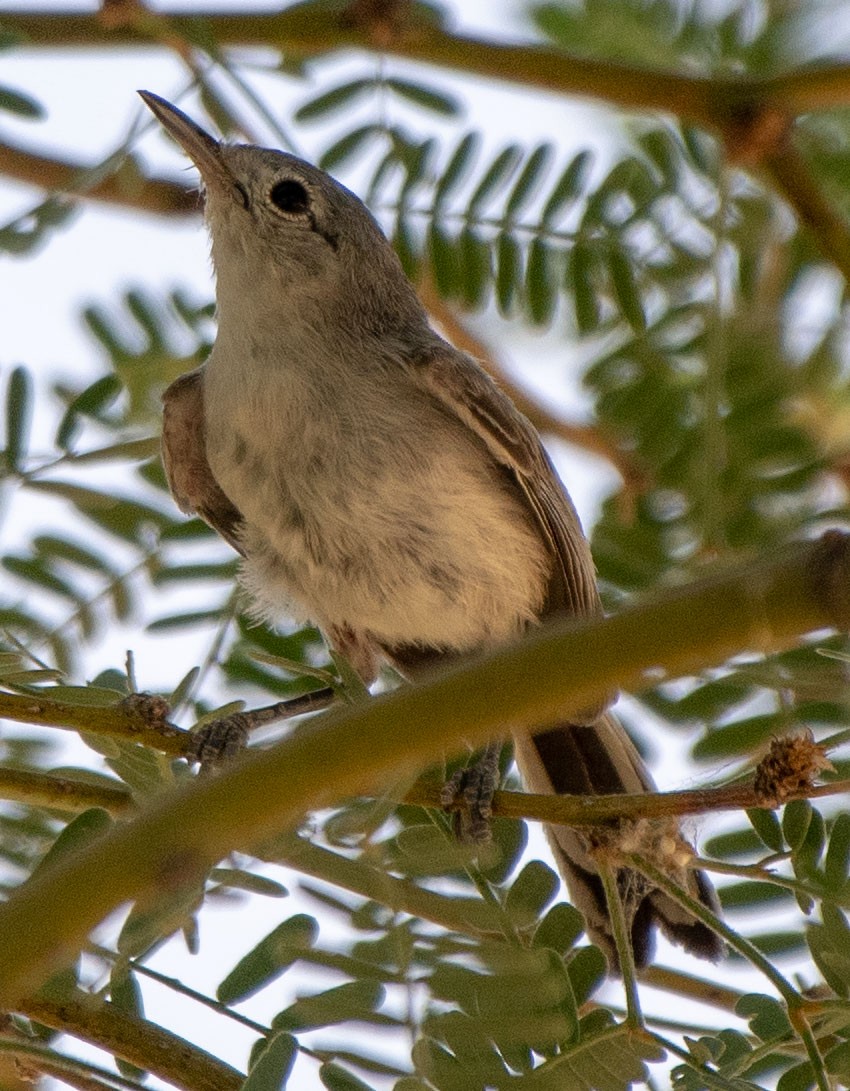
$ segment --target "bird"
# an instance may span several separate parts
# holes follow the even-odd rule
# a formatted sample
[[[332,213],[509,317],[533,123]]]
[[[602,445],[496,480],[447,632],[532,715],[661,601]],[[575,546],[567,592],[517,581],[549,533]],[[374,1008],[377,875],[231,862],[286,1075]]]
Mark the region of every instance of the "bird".
[[[429,670],[509,641],[554,617],[594,618],[602,612],[594,564],[574,506],[532,425],[480,365],[439,336],[376,219],[357,196],[317,166],[284,151],[217,140],[177,107],[149,91],[139,95],[200,172],[216,282],[217,336],[205,364],[175,380],[164,394],[162,452],[169,487],[180,509],[205,519],[241,556],[241,580],[258,615],[272,621],[285,617],[314,623],[368,685],[387,664],[412,682]],[[653,780],[622,724],[606,702],[556,723],[514,732],[514,754],[524,783],[531,792],[584,794],[652,792]],[[723,952],[717,933],[633,869],[619,865],[615,872],[637,967],[652,961],[656,931],[698,956],[716,961]],[[587,933],[617,972],[618,956],[594,845],[585,833],[563,826],[547,826],[547,837],[573,902],[584,915]],[[682,837],[667,825],[654,840],[669,847],[664,867],[702,906],[717,911],[716,895],[706,875],[682,863]]]

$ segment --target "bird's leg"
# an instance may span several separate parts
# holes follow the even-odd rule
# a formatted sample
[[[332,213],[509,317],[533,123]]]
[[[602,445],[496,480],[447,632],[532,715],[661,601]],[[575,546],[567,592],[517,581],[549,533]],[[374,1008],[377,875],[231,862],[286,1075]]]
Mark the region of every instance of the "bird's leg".
[[[491,838],[492,801],[500,780],[499,761],[503,743],[491,742],[485,748],[476,762],[455,772],[446,782],[441,793],[441,804],[452,813],[454,830],[459,841],[467,843],[487,843]]]
[[[252,731],[273,722],[327,708],[335,699],[335,690],[329,686],[318,690],[256,709],[232,714],[210,722],[191,734],[185,753],[187,761],[201,765],[202,770],[209,771],[238,755],[245,747]]]

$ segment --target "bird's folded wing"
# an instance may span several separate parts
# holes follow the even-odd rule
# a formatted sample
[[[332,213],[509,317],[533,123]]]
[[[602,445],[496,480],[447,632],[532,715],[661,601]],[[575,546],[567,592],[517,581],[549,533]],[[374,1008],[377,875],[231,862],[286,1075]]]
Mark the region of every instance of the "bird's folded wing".
[[[554,567],[546,613],[563,612],[577,616],[596,615],[601,609],[592,557],[573,505],[558,478],[535,430],[509,399],[473,359],[445,344],[417,356],[412,362],[414,375],[442,404],[472,428],[484,442],[494,460],[511,472],[553,557]]]
[[[214,529],[235,549],[241,553],[239,531],[243,520],[240,512],[221,489],[209,465],[206,451],[203,394],[203,367],[182,375],[167,388],[163,396],[162,456],[169,487],[180,509],[187,514],[197,514]]]

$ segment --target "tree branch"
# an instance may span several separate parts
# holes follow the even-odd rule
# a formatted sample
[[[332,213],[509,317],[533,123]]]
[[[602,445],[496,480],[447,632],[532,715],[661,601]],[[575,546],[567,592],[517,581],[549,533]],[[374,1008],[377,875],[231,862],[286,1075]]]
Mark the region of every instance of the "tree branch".
[[[529,820],[578,828],[596,826],[624,820],[633,821],[642,818],[652,819],[756,808],[775,809],[778,803],[766,800],[750,782],[719,787],[635,794],[616,794],[592,796],[544,795],[520,792],[498,791],[494,794],[492,806],[494,816]],[[850,780],[840,780],[816,786],[801,786],[787,793],[784,801],[850,793]],[[404,802],[439,810],[442,785],[420,781],[404,795]]]
[[[761,163],[776,188],[792,208],[801,222],[813,235],[824,254],[833,261],[849,283],[850,281],[850,226],[831,204],[800,153],[789,137],[780,149],[764,158]]]
[[[200,209],[197,191],[172,181],[144,176],[131,158],[126,158],[118,170],[89,184],[85,180],[93,173],[91,165],[39,154],[7,142],[0,142],[0,173],[15,180],[51,191],[60,192],[87,199],[172,217],[198,213]]]
[[[0,767],[0,798],[11,801],[73,813],[79,813],[93,807],[100,808],[115,816],[126,814],[134,808],[132,794],[122,785],[95,785],[85,780],[58,776],[49,773]]]
[[[90,931],[109,912],[130,899],[154,900],[163,892],[199,880],[214,863],[236,847],[245,851],[296,823],[308,811],[375,790],[375,785],[413,775],[442,752],[456,750],[463,740],[476,745],[512,729],[555,722],[577,709],[592,707],[615,688],[639,689],[661,669],[675,677],[745,652],[785,648],[806,631],[831,627],[850,628],[850,538],[832,531],[817,541],[799,545],[768,561],[740,565],[611,618],[556,622],[530,634],[520,642],[438,673],[430,680],[356,706],[332,710],[266,751],[252,752],[216,777],[201,778],[163,794],[133,821],[123,824],[31,878],[0,907],[0,934],[9,939],[0,946],[0,1006],[34,990],[46,975],[74,957]],[[269,785],[283,785],[287,791],[269,791]]]
[[[791,115],[850,102],[850,66],[838,65],[772,78],[708,78],[574,56],[551,46],[499,43],[467,35],[458,35],[415,14],[398,34],[381,36],[380,51],[395,56],[544,90],[596,98],[630,109],[666,111],[710,128],[723,128],[732,115],[764,102]],[[346,48],[375,49],[375,43],[368,27],[360,27],[346,15],[349,5],[341,0],[337,3],[297,4],[276,13],[173,11],[161,14],[143,10],[137,19],[111,24],[95,12],[75,14],[39,11],[4,13],[4,26],[22,35],[28,47],[75,49],[143,47],[160,45],[178,34],[190,41],[216,41],[219,46],[271,46],[296,57],[313,58]]]
[[[122,701],[115,704],[97,706],[71,703],[50,699],[49,690],[42,694],[22,695],[0,692],[0,718],[41,726],[92,733],[127,741],[133,741],[179,757],[185,753],[190,734],[164,719],[155,719],[145,711],[144,702]]]
[[[187,1091],[239,1091],[245,1078],[240,1072],[198,1047],[157,1025],[118,1010],[109,1002],[99,1002],[81,990],[76,990],[59,1002],[42,996],[26,998],[15,1005],[15,1010],[45,1025],[97,1046]]]
[[[718,982],[705,980],[673,969],[656,965],[652,965],[640,971],[639,977],[641,982],[647,986],[689,998],[718,1008],[727,1015],[735,1009],[738,1002],[746,993],[724,986]]]

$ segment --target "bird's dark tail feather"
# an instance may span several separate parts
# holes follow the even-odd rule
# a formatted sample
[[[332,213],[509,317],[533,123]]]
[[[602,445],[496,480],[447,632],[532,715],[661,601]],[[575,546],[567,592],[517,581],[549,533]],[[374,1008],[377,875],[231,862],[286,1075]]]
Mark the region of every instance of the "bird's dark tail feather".
[[[654,790],[654,784],[638,752],[614,714],[607,713],[591,725],[564,724],[532,736],[518,735],[515,739],[516,759],[528,790],[536,793],[581,794],[633,793]],[[723,955],[723,944],[717,935],[683,909],[677,902],[630,869],[619,869],[617,880],[631,927],[632,947],[637,968],[645,967],[653,957],[655,929],[696,956],[716,961]],[[588,935],[605,953],[613,971],[618,963],[603,887],[585,836],[580,830],[550,825],[546,832],[573,902],[585,917]],[[689,893],[715,912],[719,908],[711,881],[701,872],[678,868],[670,861],[677,880],[685,883]],[[646,823],[646,840],[670,843],[670,826],[658,832],[654,823]],[[636,851],[645,851],[639,840]],[[655,865],[663,866],[655,854]],[[645,850],[652,855],[651,843]]]

